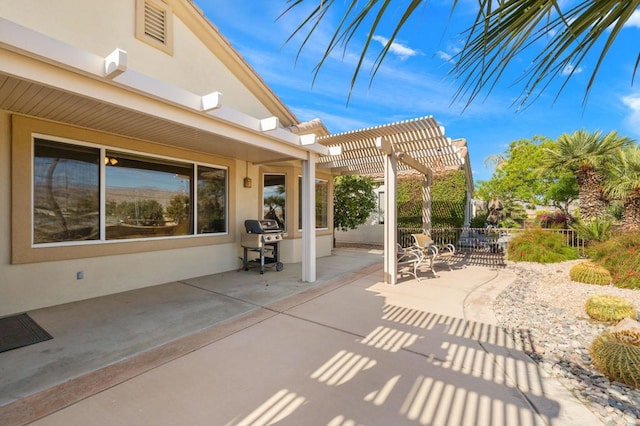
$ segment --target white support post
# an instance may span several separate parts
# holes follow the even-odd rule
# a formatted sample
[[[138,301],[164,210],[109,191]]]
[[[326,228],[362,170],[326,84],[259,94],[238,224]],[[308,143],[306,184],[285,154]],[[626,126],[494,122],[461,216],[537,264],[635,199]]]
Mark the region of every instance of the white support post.
[[[302,278],[303,282],[315,282],[316,278],[316,243],[315,220],[315,172],[316,154],[311,152],[307,152],[307,160],[302,161],[302,240]]]
[[[386,192],[385,209],[384,240],[384,283],[394,285],[397,283],[397,195],[396,191],[397,175],[397,160],[391,144],[383,138],[378,138],[376,144],[385,154],[385,188]]]
[[[422,191],[422,224],[423,232],[431,236],[431,212],[432,208],[431,197],[432,175],[430,170],[429,173],[423,176]]]
[[[464,227],[470,227],[471,214],[472,204],[472,194],[467,189],[466,194],[465,212]]]

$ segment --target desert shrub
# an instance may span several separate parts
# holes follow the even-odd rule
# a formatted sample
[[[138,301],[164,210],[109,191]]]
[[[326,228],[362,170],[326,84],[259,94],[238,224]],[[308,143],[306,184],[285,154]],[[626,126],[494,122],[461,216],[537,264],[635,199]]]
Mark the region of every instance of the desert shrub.
[[[513,219],[509,218],[504,218],[506,219],[502,219],[499,223],[499,227],[502,228],[520,228],[522,224]]]
[[[507,251],[507,256],[509,260],[516,261],[523,261],[543,263],[553,263],[576,259],[578,258],[578,254],[575,248],[568,246],[564,241],[561,235],[557,233],[534,229],[514,237],[510,240]]]
[[[608,322],[617,322],[625,318],[635,318],[636,314],[636,311],[630,302],[620,297],[609,295],[595,295],[587,299],[585,306],[586,312],[590,317],[599,321]]]
[[[543,228],[566,229],[568,228],[568,224],[571,223],[572,219],[571,217],[561,212],[544,212],[536,215],[536,219],[535,221],[538,226]]]
[[[640,233],[627,233],[615,236],[604,242],[593,244],[588,250],[589,257],[600,264],[611,272],[613,283],[616,287],[640,289]]]
[[[571,268],[569,273],[571,280],[578,282],[590,284],[605,285],[612,283],[612,277],[608,270],[596,263],[592,262],[582,262],[575,265]]]
[[[611,237],[612,229],[612,222],[605,219],[596,219],[586,222],[581,220],[577,220],[570,225],[571,228],[577,232],[578,236],[587,242],[602,242],[607,240]]]
[[[622,335],[618,335],[614,332],[606,331],[598,336],[592,344],[590,350],[594,365],[605,375],[612,380],[619,381],[636,388],[640,388],[640,346],[633,343],[632,339],[621,339]]]
[[[480,212],[482,213],[478,213],[475,217],[471,218],[470,223],[470,227],[473,228],[484,228],[486,224],[487,220],[488,213],[486,212]]]

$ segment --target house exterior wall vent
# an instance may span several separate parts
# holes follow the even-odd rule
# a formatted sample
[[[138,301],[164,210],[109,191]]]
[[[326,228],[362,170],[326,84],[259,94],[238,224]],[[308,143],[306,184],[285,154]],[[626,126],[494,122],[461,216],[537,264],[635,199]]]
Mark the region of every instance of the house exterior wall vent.
[[[144,31],[146,35],[155,39],[164,45],[166,42],[166,25],[167,17],[165,11],[156,7],[152,3],[145,2],[145,14],[144,12],[145,26]]]
[[[156,0],[137,0],[136,5],[136,37],[141,40],[169,54],[173,54],[173,45],[172,22],[173,16],[171,7],[162,1]]]

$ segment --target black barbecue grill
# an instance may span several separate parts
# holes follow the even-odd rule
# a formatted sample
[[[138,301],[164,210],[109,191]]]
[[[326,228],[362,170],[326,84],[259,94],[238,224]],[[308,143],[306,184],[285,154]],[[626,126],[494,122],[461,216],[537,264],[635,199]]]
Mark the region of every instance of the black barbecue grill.
[[[252,263],[260,265],[260,273],[263,274],[265,266],[275,266],[276,271],[282,271],[284,266],[279,260],[279,242],[283,240],[284,233],[280,228],[277,221],[270,219],[262,220],[245,220],[244,224],[246,232],[242,232],[241,243],[243,250],[243,269],[246,271]],[[259,259],[248,260],[248,252],[250,251],[259,253]]]

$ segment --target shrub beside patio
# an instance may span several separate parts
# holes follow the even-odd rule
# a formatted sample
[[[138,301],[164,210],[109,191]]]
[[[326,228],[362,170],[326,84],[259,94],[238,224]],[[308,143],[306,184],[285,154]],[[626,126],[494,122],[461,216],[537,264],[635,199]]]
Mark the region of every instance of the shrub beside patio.
[[[618,287],[625,288],[640,289],[640,233],[628,233],[615,236],[604,242],[593,244],[588,251],[589,256],[594,260],[610,271],[613,279],[613,284]]]
[[[579,258],[576,249],[567,245],[559,234],[538,229],[534,229],[525,232],[512,238],[509,243],[507,251],[507,258],[512,261],[519,262],[556,263]]]

